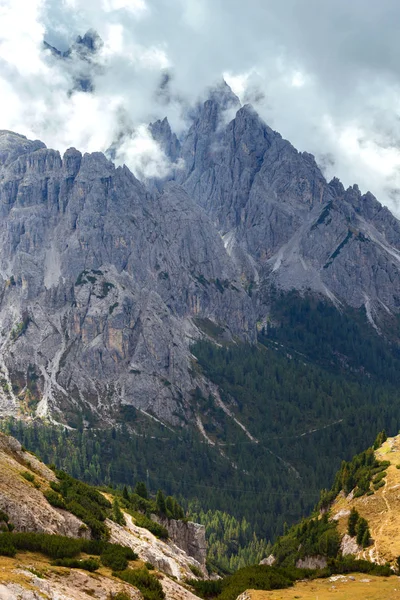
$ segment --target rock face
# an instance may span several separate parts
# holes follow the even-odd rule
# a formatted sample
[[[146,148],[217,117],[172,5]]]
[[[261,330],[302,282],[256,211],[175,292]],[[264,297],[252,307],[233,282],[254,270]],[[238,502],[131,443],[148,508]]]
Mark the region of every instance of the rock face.
[[[174,425],[184,425],[191,417],[191,396],[198,383],[191,365],[190,342],[211,329],[206,324],[217,324],[226,339],[255,340],[257,322],[262,324],[268,316],[271,288],[322,294],[339,306],[364,307],[371,324],[379,329],[385,319],[400,312],[400,222],[369,193],[362,195],[356,185],[346,190],[336,178],[328,184],[311,154],[300,153],[262,121],[250,105],[242,106],[226,84],[211,92],[207,101],[192,111],[190,128],[178,139],[165,119],[148,126],[173,166],[170,178],[142,184],[125,167],[117,168],[100,153],[82,155],[72,148],[63,156],[40,143],[6,131],[0,131],[0,413],[42,415],[75,426],[80,422],[118,423],[126,405]],[[79,43],[90,50],[90,37]]]
[[[205,564],[187,553],[186,549],[179,545],[176,540],[171,539],[167,541],[160,540],[148,531],[135,525],[130,515],[125,514],[126,526],[122,527],[111,521],[106,521],[111,533],[110,541],[113,543],[118,543],[132,548],[142,560],[149,562],[158,569],[180,581],[187,579],[192,579],[194,576],[191,567],[203,573],[203,577],[207,578],[208,576]]]
[[[64,510],[57,509],[50,505],[42,494],[41,487],[48,487],[48,483],[56,479],[54,473],[32,455],[22,450],[21,446],[17,440],[4,435],[0,433],[0,509],[7,514],[16,531],[24,532],[29,531],[63,535],[74,537],[88,537],[87,529],[78,518]],[[38,487],[24,478],[23,473],[27,472],[34,476]]]
[[[193,202],[178,184],[168,183],[161,194],[151,195],[126,167],[117,169],[101,154],[82,155],[72,148],[63,155],[15,134],[1,131],[0,136],[0,326],[1,330],[0,389],[0,413],[11,414],[21,409],[74,424],[77,412],[83,410],[104,420],[117,420],[122,405],[132,405],[173,423],[179,423],[189,411],[190,392],[196,386],[189,372],[190,361],[189,342],[200,334],[193,318],[211,319],[226,328],[226,334],[254,340],[255,322],[251,301],[242,287],[238,271],[225,249],[221,238],[203,209]]]
[[[185,551],[188,555],[192,557],[205,568],[206,564],[207,546],[205,534],[205,527],[201,524],[172,519],[163,519],[157,518],[157,521],[166,528],[171,539],[177,546]]]
[[[307,556],[303,559],[299,559],[296,564],[296,568],[305,569],[324,569],[327,565],[327,559],[322,556]]]
[[[22,449],[20,443],[15,439],[0,433],[0,510],[4,511],[17,532],[37,532],[62,535],[77,538],[81,537],[90,538],[90,533],[82,521],[67,511],[53,507],[46,499],[44,493],[50,489],[49,483],[57,480],[55,474],[35,457]],[[110,534],[110,541],[132,548],[142,560],[152,563],[154,567],[167,574],[173,576],[179,581],[194,577],[192,569],[202,572],[204,578],[209,577],[205,565],[206,546],[204,526],[193,523],[187,523],[179,521],[170,521],[169,526],[171,530],[170,539],[164,541],[157,538],[146,529],[137,526],[129,514],[124,513],[126,525],[122,527],[107,518],[106,524]],[[2,526],[7,526],[6,522],[1,521]]]
[[[398,220],[369,193],[362,195],[356,185],[346,190],[337,179],[327,182],[311,154],[298,152],[291,144],[266,125],[249,104],[240,108],[232,120],[225,122],[234,104],[234,96],[227,112],[225,91],[221,98],[215,93],[198,112],[187,135],[181,139],[181,154],[185,167],[175,172],[174,177],[207,212],[223,238],[225,246],[239,268],[243,279],[251,285],[258,318],[262,319],[268,312],[268,293],[272,286],[287,290],[314,291],[336,302],[358,308],[364,306],[372,324],[384,313],[398,313],[400,309],[400,225]]]

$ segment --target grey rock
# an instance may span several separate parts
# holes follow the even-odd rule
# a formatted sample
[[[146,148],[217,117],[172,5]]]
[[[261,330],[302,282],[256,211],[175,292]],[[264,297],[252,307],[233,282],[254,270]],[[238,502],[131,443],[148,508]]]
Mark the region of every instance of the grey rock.
[[[299,559],[296,563],[296,568],[305,569],[324,569],[327,565],[327,561],[326,557],[317,555],[315,556],[307,556],[302,559]]]
[[[400,307],[400,222],[369,193],[362,195],[357,185],[345,190],[339,180],[326,181],[312,155],[300,152],[265,124],[250,105],[242,106],[230,122],[223,124],[224,95],[220,101],[215,93],[199,111],[189,131],[181,140],[181,156],[185,162],[185,168],[175,173],[175,178],[206,211],[223,238],[227,250],[241,274],[242,278],[251,288],[258,319],[262,321],[268,315],[271,286],[287,290],[311,291],[323,295],[336,303],[359,308],[364,306],[371,324],[378,328],[382,316],[399,313]]]
[[[207,549],[207,545],[205,533],[205,527],[201,524],[179,520],[156,517],[156,520],[167,529],[170,538],[176,545],[187,553],[187,555],[192,557],[205,568],[206,565]],[[155,518],[154,514],[151,518]]]
[[[242,288],[239,274],[220,237],[206,214],[177,183],[168,184],[161,195],[151,195],[126,167],[117,168],[100,153],[82,155],[75,149],[68,150],[64,156],[37,143],[4,131],[0,136],[2,163],[0,170],[0,250],[2,259],[0,267],[0,376],[8,385],[0,393],[0,411],[4,414],[16,413],[21,405],[37,403],[36,414],[73,423],[78,408],[82,408],[109,422],[118,420],[123,405],[131,405],[172,423],[180,424],[190,412],[190,394],[196,385],[189,371],[191,360],[190,343],[201,334],[193,318],[207,318],[223,326],[228,334],[252,340],[255,334],[255,319],[251,301]],[[33,402],[27,390],[34,379]]]

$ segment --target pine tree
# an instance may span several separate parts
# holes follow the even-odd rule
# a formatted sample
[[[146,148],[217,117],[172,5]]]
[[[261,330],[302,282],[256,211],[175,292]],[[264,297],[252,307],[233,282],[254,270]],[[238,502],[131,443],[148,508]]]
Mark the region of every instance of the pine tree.
[[[368,529],[368,523],[365,518],[359,517],[356,528],[357,535],[356,540],[358,545],[362,546],[363,544],[364,535]]]
[[[365,548],[369,546],[370,544],[370,531],[368,526],[363,535],[361,543],[362,547]]]
[[[148,498],[148,492],[146,486],[144,482],[138,482],[135,487],[134,492],[134,493],[147,500]]]
[[[156,499],[156,503],[157,509],[160,515],[165,516],[166,514],[166,505],[165,498],[162,491],[159,489],[157,492]]]
[[[352,537],[356,537],[356,532],[357,523],[359,519],[359,515],[358,511],[354,508],[352,508],[349,516],[348,525],[348,535]]]
[[[129,502],[130,500],[130,498],[128,490],[126,485],[124,485],[123,492],[123,498]]]
[[[125,518],[120,508],[119,503],[117,498],[114,498],[113,505],[113,520],[120,525],[125,525],[126,523]]]

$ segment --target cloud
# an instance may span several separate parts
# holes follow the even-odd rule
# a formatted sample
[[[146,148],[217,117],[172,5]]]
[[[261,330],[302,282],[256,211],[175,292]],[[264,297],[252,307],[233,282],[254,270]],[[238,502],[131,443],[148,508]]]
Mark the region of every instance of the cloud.
[[[357,181],[363,190],[369,189],[399,214],[396,198],[400,185],[400,65],[397,59],[400,48],[397,26],[400,15],[400,4],[395,0],[368,3],[363,0],[306,0],[248,0],[245,4],[237,0],[30,0],[2,0],[0,7],[0,91],[2,102],[0,126],[40,139],[62,151],[71,144],[84,151],[105,150],[125,133],[117,160],[124,161],[138,174],[160,170],[163,174],[169,164],[156,144],[152,144],[145,125],[166,115],[178,133],[185,126],[181,109],[204,95],[204,90],[224,75],[242,101],[252,101],[264,119],[299,149],[313,152],[328,176],[338,175],[347,186]],[[70,47],[76,37],[91,28],[97,30],[104,42],[96,59],[59,61],[42,49],[42,37],[62,51]],[[90,70],[93,74],[94,94],[70,93],[78,77],[84,77]]]

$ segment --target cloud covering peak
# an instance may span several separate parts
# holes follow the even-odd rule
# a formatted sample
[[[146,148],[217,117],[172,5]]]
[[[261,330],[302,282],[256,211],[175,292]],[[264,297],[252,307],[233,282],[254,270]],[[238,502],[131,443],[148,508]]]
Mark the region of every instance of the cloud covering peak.
[[[73,145],[84,151],[105,151],[123,136],[123,143],[115,157],[140,175],[166,174],[168,161],[150,135],[146,124],[166,116],[177,134],[184,128],[187,108],[206,95],[206,90],[224,77],[242,102],[251,102],[271,127],[279,131],[299,149],[312,152],[329,177],[336,173],[347,186],[357,181],[362,189],[369,189],[399,214],[397,199],[400,188],[399,50],[400,40],[397,30],[400,14],[400,6],[396,0],[367,3],[363,0],[328,0],[322,3],[317,0],[250,0],[245,4],[236,0],[6,0],[0,2],[0,93],[2,101],[0,128],[14,130],[61,150]],[[102,40],[95,52],[81,53],[74,40],[90,29],[95,30]],[[43,44],[43,40],[64,53],[71,48],[69,55],[62,59]],[[86,93],[76,81],[90,81],[92,91]]]

